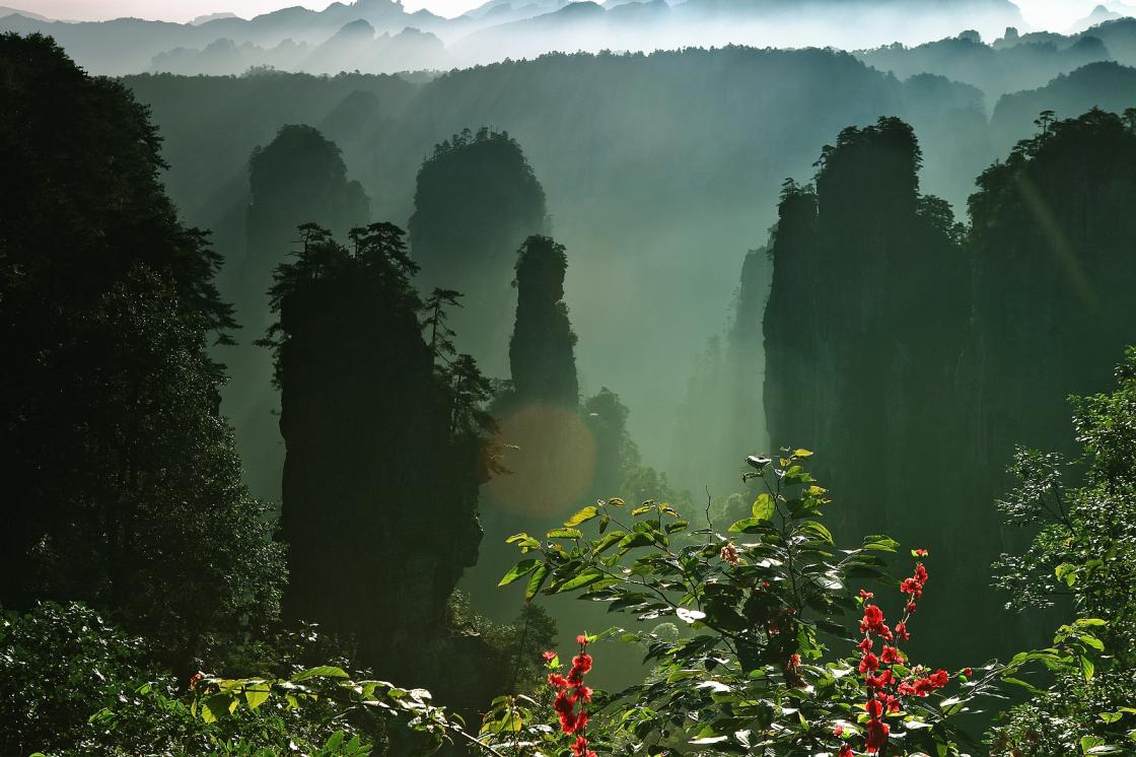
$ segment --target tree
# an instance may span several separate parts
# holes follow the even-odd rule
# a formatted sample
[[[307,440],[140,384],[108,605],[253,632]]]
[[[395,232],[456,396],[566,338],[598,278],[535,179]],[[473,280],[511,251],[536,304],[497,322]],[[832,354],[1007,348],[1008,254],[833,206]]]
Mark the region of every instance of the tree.
[[[268,293],[275,268],[284,261],[297,242],[294,235],[297,221],[318,220],[342,240],[350,229],[368,222],[369,200],[358,181],[349,180],[339,147],[309,125],[287,125],[280,128],[269,145],[255,147],[248,161],[248,196],[245,214],[243,245],[230,252],[225,268],[226,292],[234,299],[241,322],[251,337],[226,356],[233,378],[223,393],[225,412],[233,417],[251,488],[262,496],[279,500],[282,463],[282,452],[275,414],[279,397],[264,388],[273,370],[266,354],[251,343],[269,326],[271,318]]]
[[[630,627],[577,636],[579,648],[566,677],[555,651],[546,652],[558,728],[544,725],[545,713],[514,697],[491,712],[482,728],[483,740],[510,757],[575,749],[583,755],[585,743],[610,755],[692,751],[701,754],[805,754],[958,755],[973,743],[957,720],[977,698],[997,693],[999,677],[1014,675],[1026,662],[950,671],[918,663],[909,640],[926,629],[924,608],[935,601],[923,594],[930,577],[927,549],[912,549],[913,572],[897,584],[886,562],[899,543],[884,535],[867,536],[859,547],[839,550],[823,516],[833,501],[807,468],[812,451],[785,449],[774,457],[749,456],[745,480],[754,496],[750,515],[729,525],[688,521],[684,513],[656,498],[637,505],[613,497],[583,508],[541,537],[519,532],[507,540],[521,551],[521,559],[502,577],[501,585],[521,584],[524,596],[569,594],[632,616]],[[594,691],[582,681],[607,638],[638,644],[655,667],[643,682],[617,692]],[[1051,654],[1054,661],[1068,662],[1080,639]],[[659,620],[675,621],[688,633],[666,633]],[[1089,629],[1082,634],[1090,646],[1098,641]]]
[[[4,67],[0,140],[11,152],[0,187],[0,329],[0,458],[3,462],[5,528],[0,539],[0,603],[9,608],[29,608],[39,598],[84,600],[111,615],[132,633],[147,632],[168,664],[184,671],[217,635],[245,633],[275,616],[283,571],[280,547],[272,542],[264,507],[245,491],[229,427],[217,412],[223,372],[206,354],[209,334],[225,338],[234,321],[213,284],[218,260],[200,231],[183,227],[159,183],[159,140],[144,111],[117,82],[87,77],[48,39],[0,36],[0,62]]]
[[[545,236],[530,236],[520,247],[515,267],[514,285],[517,291],[516,321],[509,347],[511,373],[516,403],[544,402],[573,409],[580,401],[574,354],[576,339],[569,322],[567,306],[563,301],[567,256],[564,246]]]
[[[548,224],[544,192],[526,159],[519,144],[506,133],[483,128],[473,133],[468,129],[437,145],[418,171],[413,213],[408,224],[410,245],[416,262],[420,263],[425,287],[450,286],[465,293],[464,307],[455,324],[462,335],[459,347],[496,371],[504,368],[504,344],[508,331],[510,293],[507,286],[512,253],[529,235],[546,232]]]
[[[970,580],[966,601],[996,611],[998,604],[980,572],[965,570],[975,550],[994,555],[994,525],[981,509],[959,517],[959,502],[973,501],[951,465],[941,462],[958,456],[965,437],[967,389],[957,371],[965,347],[970,299],[968,261],[958,243],[958,232],[946,203],[919,193],[920,148],[912,128],[897,118],[881,118],[874,126],[847,128],[821,152],[814,186],[785,182],[771,245],[773,278],[764,320],[766,372],[763,398],[771,442],[800,439],[826,452],[816,467],[844,496],[846,505],[836,517],[841,527],[859,535],[885,528],[903,541],[922,533],[927,547],[945,558],[953,580]],[[932,609],[931,633],[960,641],[970,633],[974,643],[990,643],[967,628],[958,609],[945,604]]]
[[[626,428],[629,411],[617,394],[603,386],[599,393],[587,400],[582,407],[585,422],[594,439],[596,463],[592,492],[595,498],[627,494],[622,488],[628,476],[640,463],[639,453]]]
[[[1136,687],[1131,676],[1136,660],[1136,349],[1130,348],[1115,374],[1116,386],[1109,392],[1073,398],[1075,436],[1082,451],[1075,463],[1062,455],[1019,448],[1011,471],[1020,484],[998,503],[1008,525],[1034,534],[1026,550],[1003,554],[995,565],[998,585],[1007,592],[1007,608],[1018,611],[1059,606],[1073,611],[1072,629],[1090,629],[1100,641],[1101,661],[1087,657],[1073,669],[1058,669],[1048,690],[1032,689],[1035,698],[1010,710],[990,735],[999,753],[1016,751],[1046,757],[1076,753],[1119,754],[1132,749],[1135,718]]]
[[[485,385],[471,360],[459,357],[450,368],[439,370],[418,318],[423,304],[409,282],[417,266],[407,255],[403,231],[390,223],[379,223],[351,230],[349,248],[316,225],[301,227],[303,247],[295,261],[279,267],[270,297],[277,319],[266,342],[273,350],[282,403],[280,426],[286,445],[281,526],[289,551],[290,583],[283,603],[288,617],[316,621],[329,631],[356,639],[361,662],[404,680],[439,680],[427,651],[430,641],[445,635],[445,604],[464,568],[475,563],[481,534],[477,518],[478,486],[488,478],[485,419],[476,407],[485,395]]]

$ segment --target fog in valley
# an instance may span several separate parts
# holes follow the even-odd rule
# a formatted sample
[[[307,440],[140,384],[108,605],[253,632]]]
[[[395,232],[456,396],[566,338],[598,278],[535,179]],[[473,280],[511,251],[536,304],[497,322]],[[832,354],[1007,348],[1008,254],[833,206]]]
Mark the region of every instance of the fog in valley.
[[[1015,529],[993,503],[1012,490],[1018,445],[1076,455],[1095,441],[1067,397],[1111,391],[1128,373],[1112,371],[1136,338],[1136,6],[1034,0],[494,0],[452,19],[387,0],[295,7],[244,19],[224,13],[190,22],[58,20],[0,7],[0,121],[27,183],[80,192],[91,214],[66,213],[60,199],[21,198],[13,178],[5,211],[26,219],[0,241],[29,252],[3,283],[40,282],[65,306],[87,288],[63,280],[126,282],[123,326],[102,298],[60,322],[106,323],[97,336],[74,337],[82,356],[113,342],[112,369],[69,391],[66,383],[2,410],[11,430],[72,394],[73,403],[119,402],[128,416],[148,402],[121,390],[124,355],[194,356],[167,368],[171,387],[196,370],[202,418],[219,405],[218,488],[264,501],[239,527],[249,542],[281,546],[257,564],[287,566],[288,579],[234,593],[271,596],[272,618],[312,621],[351,643],[348,653],[389,679],[431,688],[440,702],[476,722],[496,695],[544,680],[526,646],[600,630],[635,618],[609,614],[598,572],[590,604],[568,593],[530,603],[500,586],[527,534],[574,540],[575,514],[599,501],[666,502],[690,521],[690,545],[747,518],[760,521],[760,477],[806,462],[830,498],[834,543],[895,551],[879,533],[935,555],[935,604],[921,606],[913,647],[960,667],[1047,644],[1069,601],[1039,602],[1028,614],[1004,610],[1008,581],[992,581],[990,564],[1028,549],[1037,528]],[[0,598],[6,607],[44,597],[109,597],[66,562],[65,511],[43,526],[33,518],[50,466],[38,466],[58,425],[34,443],[12,442],[30,524],[5,543],[15,577]],[[12,364],[27,359],[13,387],[32,392],[63,359],[16,335],[27,312],[63,319],[27,284],[6,327]],[[98,275],[85,245],[124,245],[168,262],[175,288],[133,278],[127,254]],[[590,681],[616,689],[656,672],[641,638],[630,650],[595,642],[609,657]],[[192,337],[116,343],[160,318],[161,302],[207,302]],[[174,636],[168,662],[178,672],[219,658],[203,628]],[[690,617],[642,605],[653,639],[686,638]],[[99,482],[110,493],[123,481],[164,481],[173,463]],[[118,559],[127,537],[94,546],[76,566]],[[84,233],[131,210],[144,231]],[[124,426],[90,444],[112,469]],[[236,629],[256,614],[232,599],[225,622]],[[54,249],[72,249],[76,260],[39,271]],[[78,441],[111,410],[67,427]],[[162,417],[138,437],[161,450]],[[745,546],[760,524],[739,527],[726,538]],[[978,735],[993,722],[987,715],[963,729]]]

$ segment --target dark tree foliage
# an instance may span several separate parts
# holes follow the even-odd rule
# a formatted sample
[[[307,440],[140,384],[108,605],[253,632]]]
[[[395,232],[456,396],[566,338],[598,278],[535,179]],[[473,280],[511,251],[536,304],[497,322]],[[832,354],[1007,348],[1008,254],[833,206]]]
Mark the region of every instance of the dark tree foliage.
[[[268,341],[275,353],[276,379],[282,394],[281,431],[287,447],[283,486],[282,535],[289,544],[290,581],[284,605],[287,616],[319,622],[327,631],[356,637],[361,661],[398,680],[421,680],[427,642],[442,633],[446,602],[465,567],[475,564],[481,533],[477,518],[478,485],[487,479],[483,415],[475,405],[484,398],[484,384],[473,363],[462,358],[440,371],[418,320],[422,303],[409,282],[417,266],[407,257],[402,230],[386,222],[352,230],[349,248],[335,241],[329,232],[313,224],[300,227],[304,245],[295,262],[280,266],[270,295],[277,318]]]
[[[358,182],[350,181],[338,147],[309,125],[282,126],[270,144],[254,149],[248,167],[249,196],[245,222],[244,255],[226,262],[227,290],[235,301],[242,324],[250,333],[249,342],[269,326],[271,319],[267,291],[272,283],[272,272],[297,245],[296,223],[319,219],[339,238],[368,220],[368,199]],[[264,389],[272,369],[263,351],[242,344],[228,359],[233,380],[224,393],[225,411],[234,420],[251,487],[262,496],[279,499],[282,450],[273,412],[277,407],[277,397]]]
[[[1130,294],[1136,286],[1136,216],[1130,211],[1136,199],[1136,126],[1119,116],[1094,109],[1075,119],[1055,121],[1052,113],[1042,113],[1037,136],[1019,143],[1005,161],[994,164],[978,178],[979,190],[969,200],[972,227],[969,240],[974,264],[974,351],[976,394],[974,440],[999,488],[1004,479],[999,476],[1015,443],[1070,452],[1070,438],[1064,398],[1071,393],[1099,392],[1110,384],[1109,363],[1131,341],[1136,327],[1136,300]]]
[[[585,422],[594,439],[596,461],[592,489],[596,498],[604,498],[623,494],[622,486],[628,474],[639,462],[639,453],[627,430],[629,411],[617,394],[603,386],[599,393],[588,399],[582,407]]]
[[[144,111],[118,83],[86,76],[47,38],[2,36],[0,44],[0,138],[6,161],[0,176],[0,382],[0,456],[4,486],[0,540],[0,603],[9,608],[28,607],[36,598],[81,599],[109,611],[129,629],[154,638],[164,660],[184,670],[217,633],[234,634],[274,615],[284,571],[279,548],[271,543],[264,508],[245,491],[230,431],[217,411],[222,371],[207,356],[207,336],[234,325],[212,282],[218,261],[200,232],[182,226],[159,184],[159,140]]]
[[[296,221],[318,220],[338,236],[366,222],[369,210],[369,200],[358,182],[349,180],[339,148],[313,127],[304,125],[283,126],[268,146],[255,148],[249,160],[249,203],[247,217],[247,246],[240,276],[264,313],[264,290],[271,284],[272,271],[282,262],[295,237]]]
[[[1073,425],[1080,455],[1071,459],[1060,454],[1018,449],[1011,470],[1019,484],[998,503],[1008,525],[1025,531],[1033,537],[1019,554],[1003,554],[995,566],[1000,588],[1006,589],[1007,608],[1015,610],[1058,605],[1067,614],[1070,607],[1082,623],[1093,623],[1105,655],[1098,663],[1084,662],[1072,672],[1058,673],[1054,687],[1005,713],[992,735],[993,753],[1056,757],[1100,747],[1093,753],[1118,754],[1130,752],[1136,683],[1132,673],[1136,662],[1136,349],[1130,348],[1115,373],[1116,386],[1106,393],[1073,398]]]
[[[955,557],[947,563],[963,565],[973,540],[969,523],[960,520],[951,495],[958,482],[945,458],[957,454],[958,430],[956,364],[963,348],[968,306],[966,260],[958,244],[959,232],[944,201],[919,194],[920,151],[912,128],[895,118],[882,118],[873,126],[842,130],[835,145],[823,148],[814,188],[786,181],[772,243],[773,281],[764,322],[767,368],[764,400],[773,447],[796,440],[825,451],[816,466],[846,496],[837,518],[843,528],[863,534],[883,531],[927,541],[926,546]],[[946,617],[936,626],[962,632],[959,621]]]
[[[519,402],[545,402],[574,408],[580,399],[574,352],[576,337],[570,326],[567,305],[563,302],[567,255],[564,247],[548,237],[534,235],[526,239],[517,252],[514,285],[517,291],[516,321],[509,345],[509,356],[515,400]]]
[[[506,133],[482,128],[475,133],[467,130],[436,146],[418,172],[413,214],[408,224],[411,249],[427,286],[443,285],[461,290],[465,295],[464,306],[455,323],[463,335],[461,347],[489,366],[504,368],[503,351],[510,317],[509,273],[515,249],[529,236],[547,230],[545,195],[518,143]]]

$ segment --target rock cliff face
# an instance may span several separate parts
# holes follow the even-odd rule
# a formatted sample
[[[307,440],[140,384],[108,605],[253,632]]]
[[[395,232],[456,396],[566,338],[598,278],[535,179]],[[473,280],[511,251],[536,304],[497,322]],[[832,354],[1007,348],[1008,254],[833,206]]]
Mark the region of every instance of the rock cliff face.
[[[297,263],[280,268],[273,302],[280,321],[274,331],[277,375],[282,397],[280,427],[287,451],[283,482],[281,536],[289,545],[289,583],[284,603],[286,617],[318,622],[329,631],[352,636],[357,641],[359,659],[393,679],[416,680],[433,665],[418,652],[446,635],[445,606],[463,570],[476,562],[481,533],[477,518],[478,487],[485,479],[481,430],[459,420],[469,410],[422,336],[417,313],[421,303],[409,285],[410,265],[397,227],[379,223],[352,237],[353,252],[310,230]]]
[[[418,171],[413,212],[409,222],[411,253],[422,268],[420,279],[423,291],[438,286],[463,292],[462,308],[452,314],[460,351],[471,353],[491,375],[507,375],[507,348],[516,298],[510,286],[518,249],[528,236],[544,232],[547,222],[545,195],[518,143],[507,134],[484,129],[474,132],[466,130],[439,144]]]
[[[965,237],[941,202],[917,193],[918,148],[910,128],[890,118],[864,129],[849,129],[823,151],[815,186],[785,185],[773,245],[774,275],[764,326],[767,364],[764,400],[773,444],[816,448],[823,482],[832,489],[845,535],[886,531],[910,546],[928,546],[939,559],[944,597],[927,607],[926,624],[952,647],[1004,651],[1017,631],[1012,620],[977,631],[967,618],[976,613],[998,613],[1001,600],[987,586],[985,566],[1006,548],[993,502],[1008,485],[1003,473],[1015,444],[1068,451],[1073,446],[1066,395],[1106,389],[1112,366],[1136,333],[1136,304],[1129,295],[1136,280],[1136,222],[1122,209],[1136,198],[1136,131],[1120,117],[1096,111],[1062,123],[1042,118],[1042,132],[983,173],[969,205],[972,226]]]
[[[951,214],[943,201],[919,193],[917,173],[921,158],[914,132],[900,120],[886,117],[871,127],[846,129],[822,153],[814,187],[785,184],[772,245],[773,281],[764,321],[766,359],[765,410],[773,446],[804,446],[818,451],[816,469],[838,505],[832,510],[844,539],[885,531],[911,546],[925,546],[940,555],[952,548],[948,525],[957,517],[948,493],[958,472],[946,461],[959,434],[960,391],[956,366],[965,346],[969,274]],[[939,613],[950,633],[961,631],[947,613]]]
[[[297,247],[297,225],[313,221],[328,227],[341,240],[350,228],[367,223],[369,200],[358,183],[349,180],[338,147],[310,126],[291,125],[282,127],[269,145],[255,148],[249,162],[249,192],[244,224],[243,254],[230,256],[224,268],[224,294],[235,303],[242,328],[239,345],[221,355],[234,379],[223,391],[223,411],[234,423],[250,488],[259,496],[279,502],[283,451],[274,413],[279,403],[276,392],[271,389],[272,367],[268,353],[253,343],[265,334],[270,322],[268,293],[276,266],[288,260]]]

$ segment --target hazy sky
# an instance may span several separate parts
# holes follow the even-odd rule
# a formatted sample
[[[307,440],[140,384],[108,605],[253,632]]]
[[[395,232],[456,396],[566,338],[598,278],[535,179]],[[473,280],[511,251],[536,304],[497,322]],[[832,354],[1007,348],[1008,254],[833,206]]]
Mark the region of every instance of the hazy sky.
[[[127,16],[175,21],[187,21],[199,15],[227,11],[246,18],[283,7],[299,5],[319,10],[327,6],[333,0],[0,0],[0,6],[11,7],[30,11],[53,18],[84,20],[106,19]],[[454,16],[479,5],[485,0],[404,0],[403,4],[410,11],[426,8],[440,15]],[[340,0],[348,4],[353,0]]]
[[[0,0],[0,5],[24,9],[55,18],[78,19],[102,19],[127,16],[178,21],[187,21],[198,15],[221,11],[229,11],[245,17],[291,5],[302,5],[317,9],[325,7],[331,0]],[[1086,15],[1100,0],[1017,0],[1028,22],[1041,27],[1062,30],[1073,21]],[[479,5],[484,0],[403,0],[406,8],[412,11],[424,7],[440,15],[453,16]],[[1126,7],[1124,0],[1102,0],[1106,4],[1117,9],[1136,13],[1131,7]]]

